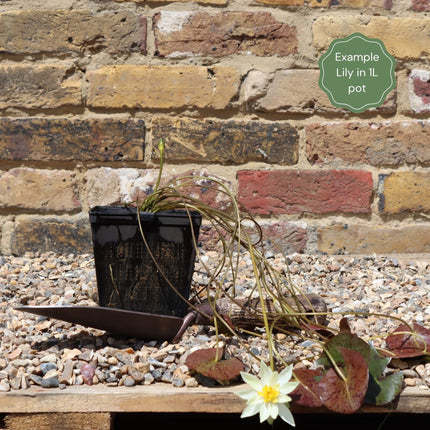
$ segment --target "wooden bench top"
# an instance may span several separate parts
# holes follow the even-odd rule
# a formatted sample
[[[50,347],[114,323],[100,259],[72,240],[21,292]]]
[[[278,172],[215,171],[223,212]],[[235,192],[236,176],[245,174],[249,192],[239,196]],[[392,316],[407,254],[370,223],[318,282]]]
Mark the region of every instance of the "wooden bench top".
[[[168,384],[159,383],[147,386],[123,387],[108,387],[100,385],[88,386],[72,386],[65,389],[54,389],[32,388],[4,393],[0,393],[0,413],[12,414],[17,413],[51,413],[60,411],[64,413],[94,413],[103,412],[118,413],[141,412],[184,412],[213,413],[241,413],[246,403],[236,395],[235,391],[242,389],[245,385],[211,388],[200,387],[194,388],[176,388]],[[379,407],[364,405],[361,411],[370,413],[374,412],[380,413],[389,411],[403,413],[430,413],[430,391],[407,387],[395,401],[388,405]],[[292,411],[298,413],[312,413],[325,411],[325,408],[307,408],[292,404]]]

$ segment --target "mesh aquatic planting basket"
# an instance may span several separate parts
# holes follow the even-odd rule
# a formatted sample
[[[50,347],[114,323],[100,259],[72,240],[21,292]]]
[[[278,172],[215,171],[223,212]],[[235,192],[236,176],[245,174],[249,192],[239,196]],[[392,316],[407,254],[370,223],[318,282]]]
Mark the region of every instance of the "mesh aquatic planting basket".
[[[91,225],[99,302],[100,306],[117,308],[148,313],[183,317],[186,313],[188,305],[182,298],[188,299],[195,261],[197,240],[201,223],[201,216],[198,212],[181,210],[172,210],[155,213],[138,213],[137,208],[117,206],[97,206],[90,210],[89,216]],[[137,220],[140,216],[140,226]]]

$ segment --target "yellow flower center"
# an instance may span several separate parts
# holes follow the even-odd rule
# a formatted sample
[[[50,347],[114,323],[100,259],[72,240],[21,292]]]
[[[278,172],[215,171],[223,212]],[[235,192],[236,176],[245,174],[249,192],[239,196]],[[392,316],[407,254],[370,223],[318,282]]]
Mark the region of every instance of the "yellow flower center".
[[[263,391],[258,392],[258,393],[263,399],[265,403],[274,402],[276,402],[277,399],[279,394],[279,390],[276,388],[271,386],[265,385],[262,390]]]

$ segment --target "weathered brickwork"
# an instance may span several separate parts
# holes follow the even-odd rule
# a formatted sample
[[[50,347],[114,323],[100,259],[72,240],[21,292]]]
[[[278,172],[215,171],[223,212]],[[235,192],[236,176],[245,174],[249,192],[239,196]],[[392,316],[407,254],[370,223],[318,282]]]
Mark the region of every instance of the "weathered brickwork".
[[[260,56],[280,55],[285,56],[297,52],[298,45],[296,28],[275,20],[269,12],[222,12],[214,15],[203,12],[179,12],[163,11],[155,14],[153,26],[155,37],[155,45],[158,56],[217,56],[215,57],[243,53],[250,53]],[[202,32],[206,33],[206,37],[202,38]]]
[[[1,1],[0,22],[0,253],[22,254],[27,251],[92,252],[88,210],[95,205],[123,204],[141,200],[152,191],[157,181],[160,137],[166,142],[163,184],[186,172],[201,184],[208,184],[209,174],[222,181],[261,224],[269,249],[275,240],[285,253],[430,253],[430,64],[428,60],[430,41],[430,0],[239,0],[114,0],[69,2],[54,0],[36,6],[25,0]],[[356,114],[334,106],[319,85],[319,60],[334,39],[348,36],[356,31],[381,40],[396,62],[396,85],[381,106]],[[190,192],[223,210],[232,210],[227,196],[197,185]],[[213,232],[206,224],[202,229],[202,240],[209,247],[216,246]]]
[[[101,205],[119,205],[128,204],[141,201],[153,191],[158,177],[158,170],[154,169],[136,169],[126,168],[114,169],[105,167],[101,168],[90,169],[87,173],[86,178],[86,188],[88,196],[88,202],[90,207]],[[205,170],[192,170],[183,173],[190,178],[186,189],[189,194],[221,210],[228,211],[231,207],[231,200],[225,193],[216,191],[213,181],[208,180],[208,172]],[[210,177],[223,183],[231,189],[231,183],[224,177],[211,172]],[[161,187],[179,176],[174,174],[165,174],[161,183]],[[184,186],[180,191],[185,192]],[[109,193],[105,193],[108,186]],[[195,180],[191,181],[192,176]],[[202,187],[202,183],[206,186]]]
[[[425,16],[414,18],[409,17],[405,18],[396,17],[376,16],[369,19],[364,19],[359,15],[349,15],[351,16],[341,17],[325,16],[317,19],[313,25],[313,34],[315,46],[320,50],[327,49],[334,38],[345,37],[355,32],[359,32],[369,37],[381,39],[389,52],[396,57],[400,59],[418,59],[428,52],[428,45],[430,41],[430,18]]]
[[[227,4],[227,0],[198,0],[198,3],[214,5],[225,5]],[[115,0],[113,1],[120,2],[131,2],[140,3],[143,1],[141,0]],[[173,1],[171,0],[156,0],[156,2],[163,3],[170,3]],[[196,0],[177,0],[178,3],[185,2],[193,2]]]
[[[416,252],[421,253],[430,253],[430,229],[428,225],[420,224],[415,224],[398,227],[382,226],[375,226],[359,224],[353,225],[344,224],[344,225],[321,227],[318,232],[318,244],[320,251],[331,254],[369,254],[374,252],[380,254],[412,253]]]
[[[332,164],[336,162],[343,162],[353,165],[357,163],[369,164],[373,166],[400,166],[404,164],[424,165],[430,163],[430,153],[428,143],[430,139],[430,123],[426,121],[403,121],[363,122],[351,122],[321,123],[308,125],[305,129],[306,139],[306,151],[309,162],[319,165],[324,164]]]
[[[336,107],[331,104],[326,93],[320,89],[318,84],[319,76],[319,70],[306,70],[288,69],[286,70],[279,70],[273,73],[265,73],[254,71],[250,72],[246,78],[242,87],[243,98],[246,103],[251,106],[257,111],[283,113],[334,113],[332,112],[342,113],[341,109]],[[381,113],[393,113],[396,109],[396,92],[394,89],[387,97],[383,104],[375,110]]]
[[[0,118],[0,160],[58,160],[63,161],[76,160],[111,161],[134,160],[143,160],[145,141],[145,124],[143,120],[106,118],[96,119],[42,118]]]
[[[80,208],[80,202],[78,197],[77,182],[73,172],[62,170],[48,170],[24,168],[17,168],[4,172],[0,172],[0,208],[17,208],[39,210],[44,212],[51,211],[73,211]]]
[[[390,0],[321,0],[256,0],[254,2],[268,5],[291,6],[325,7],[339,6],[342,7],[363,8],[370,7],[381,8],[389,10],[392,6],[392,1]]]
[[[64,53],[94,53],[105,50],[111,53],[116,53],[132,51],[145,52],[146,48],[146,19],[125,11],[98,14],[94,14],[87,10],[25,10],[0,13],[0,51],[10,54]]]
[[[297,130],[289,124],[284,122],[270,123],[259,121],[241,121],[199,120],[187,118],[175,118],[163,116],[155,116],[152,126],[153,140],[153,149],[157,148],[157,143],[160,138],[164,138],[166,145],[166,158],[171,161],[209,162],[224,164],[241,164],[251,161],[260,161],[285,165],[295,164],[298,160],[298,152],[299,136]],[[159,159],[157,150],[154,150],[153,156],[155,160]]]
[[[84,253],[91,250],[90,232],[90,228],[87,216],[83,217],[62,217],[18,216],[15,221],[13,227],[7,224],[5,229],[13,229],[10,233],[9,252],[13,254],[21,255],[27,252],[50,252],[54,250],[57,252],[66,254],[71,253]]]
[[[412,9],[419,12],[428,11],[430,10],[430,1],[428,0],[412,0]]]
[[[82,105],[82,78],[75,72],[74,67],[67,67],[66,65],[48,64],[38,64],[32,65],[17,63],[16,64],[0,65],[0,109],[14,108],[33,109],[39,108],[44,109],[50,108],[51,109],[62,107],[66,105]]]

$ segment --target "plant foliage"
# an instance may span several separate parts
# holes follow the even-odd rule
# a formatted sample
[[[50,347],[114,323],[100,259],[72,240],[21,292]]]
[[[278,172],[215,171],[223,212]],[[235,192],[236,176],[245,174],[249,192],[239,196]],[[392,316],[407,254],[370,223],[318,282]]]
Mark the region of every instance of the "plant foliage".
[[[242,207],[228,187],[222,181],[204,176],[184,175],[165,184],[161,182],[163,164],[164,144],[160,139],[160,170],[154,192],[137,205],[140,211],[157,212],[170,209],[182,209],[188,211],[198,211],[218,235],[222,248],[221,258],[212,272],[206,267],[209,277],[208,285],[204,291],[198,291],[188,303],[192,309],[214,325],[217,335],[221,331],[236,338],[247,349],[246,342],[242,342],[243,335],[255,335],[264,338],[268,345],[270,369],[288,366],[278,354],[272,335],[276,330],[288,334],[292,331],[306,339],[311,339],[321,345],[322,351],[313,368],[296,368],[293,375],[300,383],[291,395],[295,403],[309,407],[324,407],[339,413],[349,414],[358,411],[363,404],[384,405],[391,402],[402,390],[402,372],[387,373],[387,367],[392,357],[413,357],[430,354],[430,330],[415,323],[411,326],[403,321],[395,331],[386,338],[386,348],[382,353],[376,350],[371,342],[367,342],[351,332],[346,317],[341,320],[339,330],[334,330],[321,323],[319,317],[328,315],[328,312],[320,314],[311,307],[311,311],[306,310],[296,297],[304,295],[291,281],[288,270],[287,258],[285,258],[286,271],[275,270],[265,256],[264,244],[266,239],[258,222]],[[219,298],[228,299],[237,304],[235,281],[238,275],[240,257],[244,250],[252,263],[256,283],[250,294],[259,298],[259,307],[243,307],[243,314],[261,321],[259,333],[241,330],[234,326],[228,316],[219,314],[216,303]],[[193,352],[187,359],[186,365],[195,372],[223,384],[233,381],[243,369],[243,363],[235,358],[225,358],[223,348],[211,348]],[[196,198],[204,193],[212,196],[221,195],[229,201],[228,210],[222,210],[212,206],[211,202]],[[201,304],[201,296],[210,308],[210,312],[203,311],[204,307],[197,308],[196,303]],[[286,295],[295,299],[295,306],[285,299]],[[275,308],[275,318],[270,319],[267,314]],[[291,331],[285,330],[285,322],[291,327]],[[196,187],[202,192],[196,193]],[[270,302],[271,310],[266,306]]]

